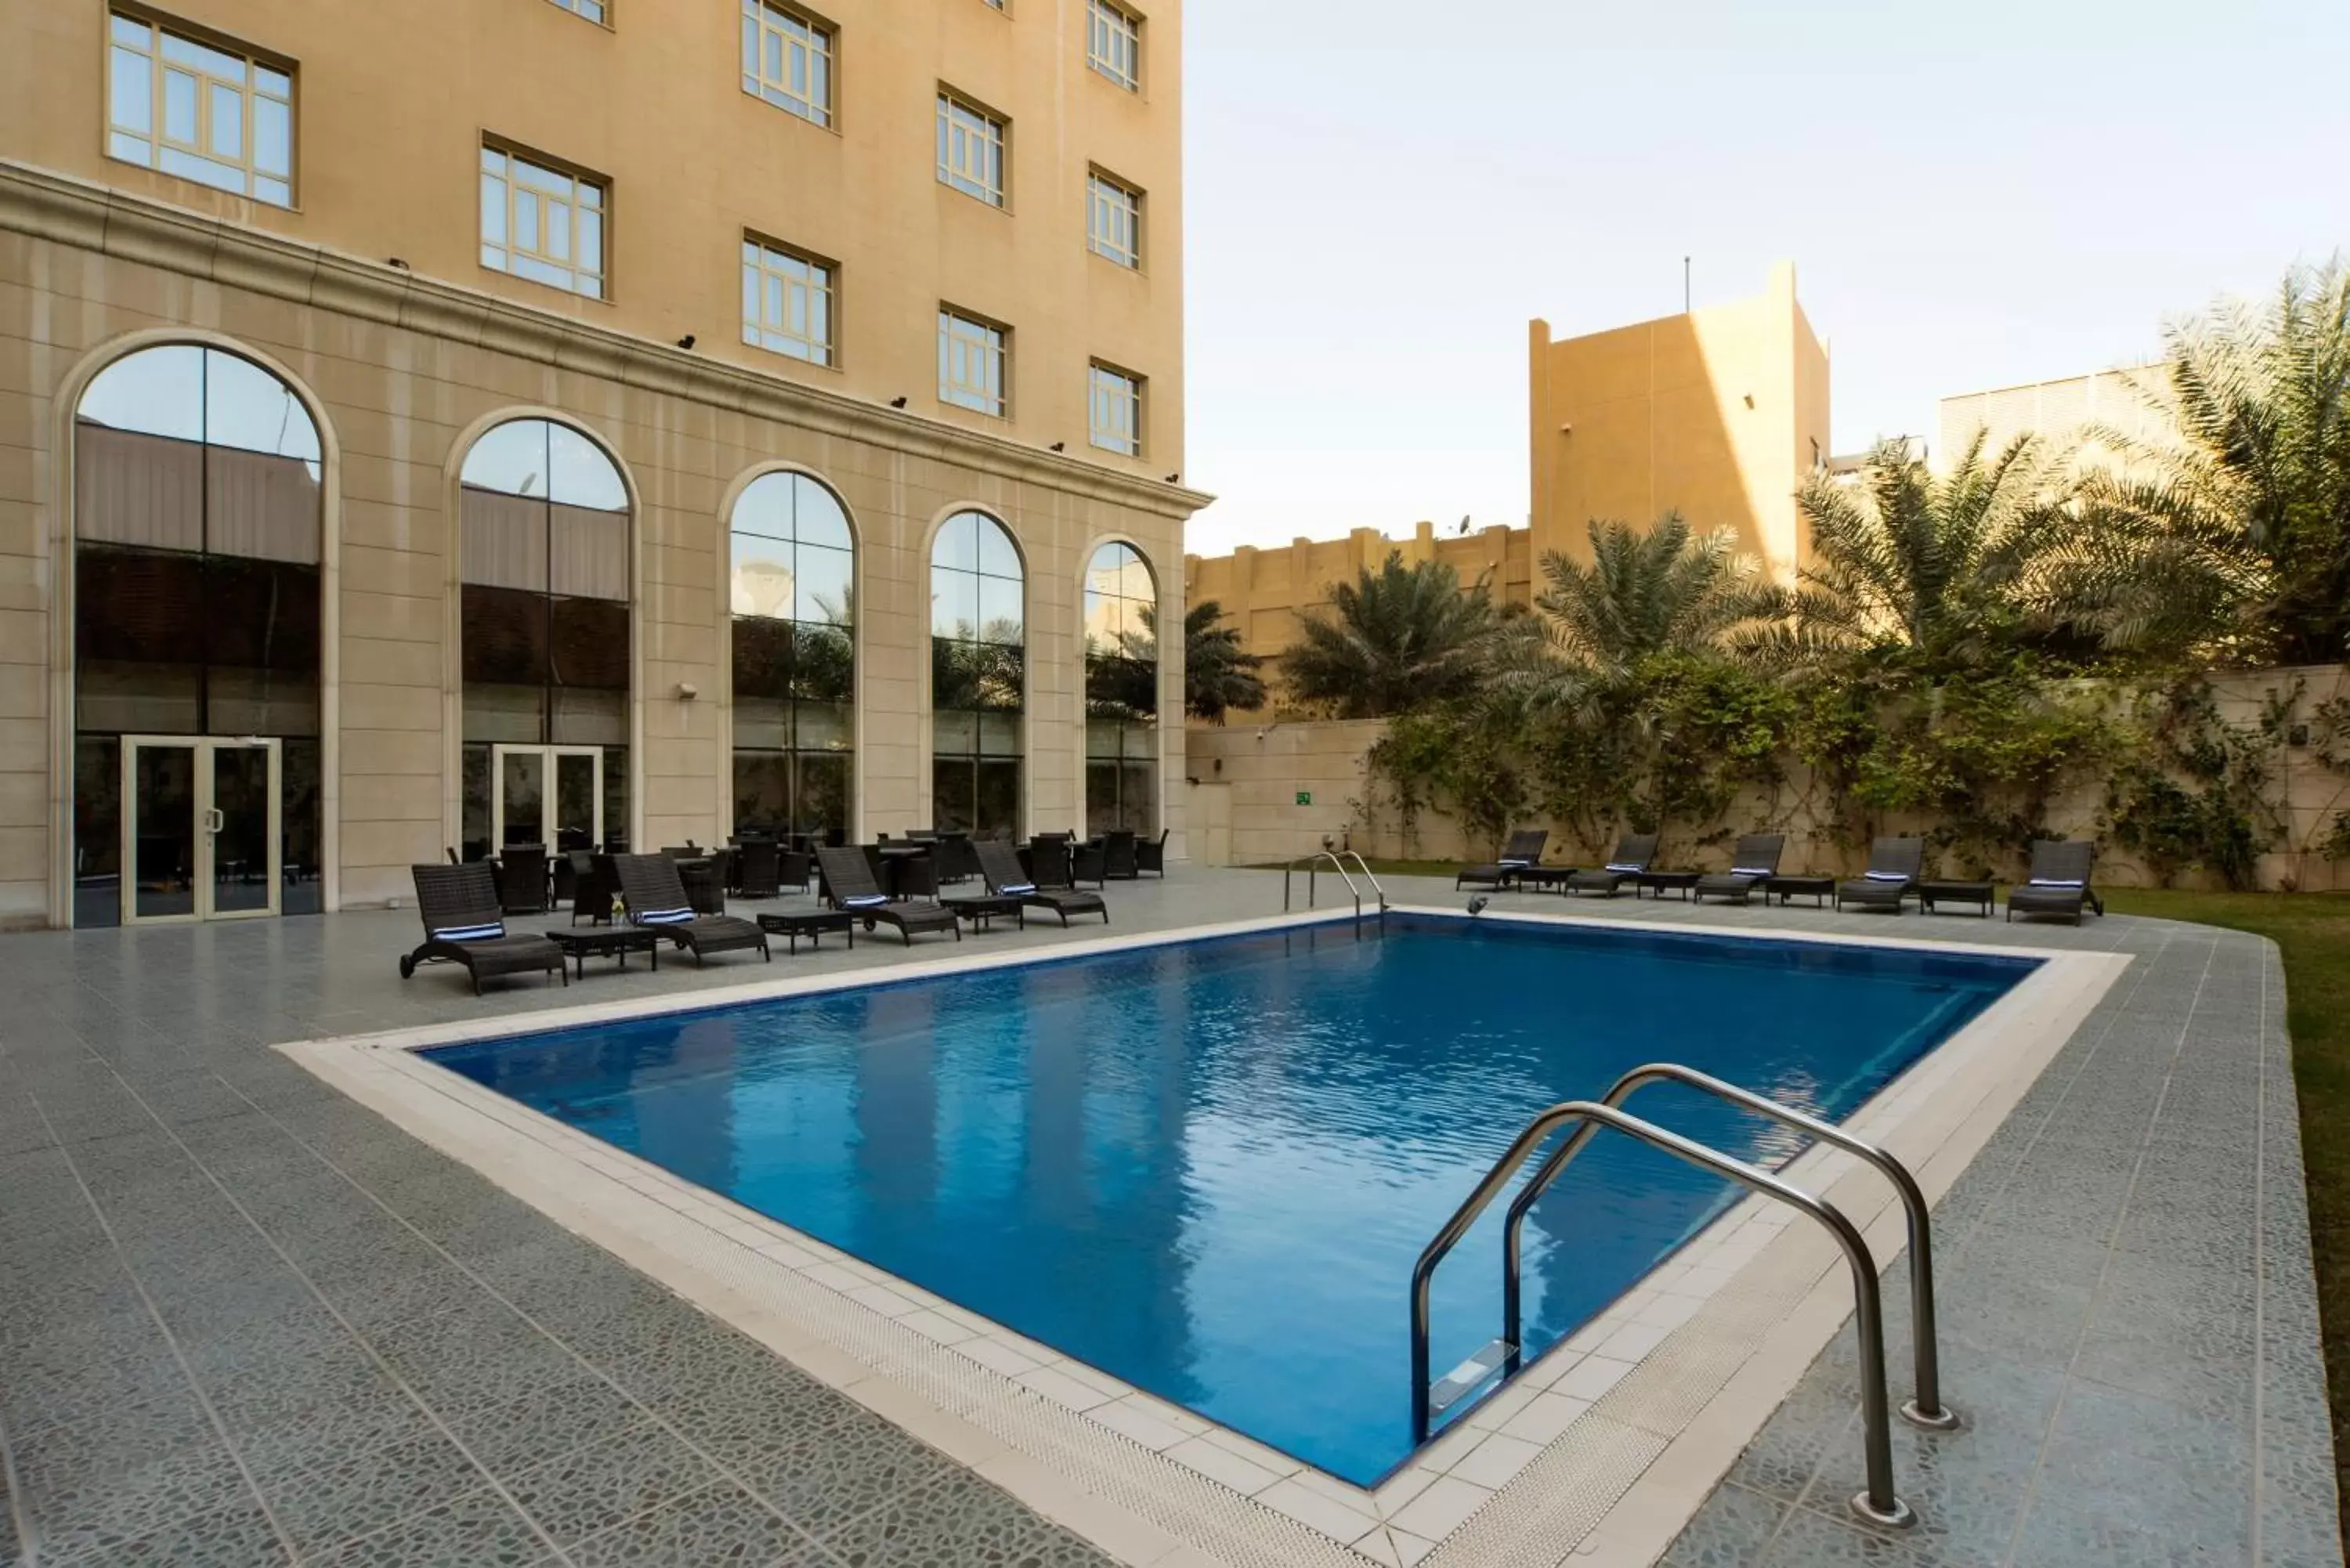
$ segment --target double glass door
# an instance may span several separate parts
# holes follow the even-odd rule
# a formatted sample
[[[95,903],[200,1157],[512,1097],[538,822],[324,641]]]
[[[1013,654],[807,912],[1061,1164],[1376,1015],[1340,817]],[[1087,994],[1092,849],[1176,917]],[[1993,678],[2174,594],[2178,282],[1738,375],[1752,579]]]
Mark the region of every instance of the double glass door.
[[[604,843],[603,802],[603,752],[597,747],[494,745],[492,824],[494,854],[515,846],[541,846],[550,857],[567,850],[600,848]]]
[[[121,746],[121,864],[125,871],[124,921],[144,923],[269,917],[280,913],[283,878],[281,805],[283,782],[280,742],[274,739],[125,736]]]

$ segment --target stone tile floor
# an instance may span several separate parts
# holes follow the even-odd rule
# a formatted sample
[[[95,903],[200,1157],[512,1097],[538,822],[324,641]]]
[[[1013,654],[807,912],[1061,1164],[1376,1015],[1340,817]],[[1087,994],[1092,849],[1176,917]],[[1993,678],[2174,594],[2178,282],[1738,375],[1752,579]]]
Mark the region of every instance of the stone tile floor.
[[[390,911],[227,927],[18,935],[0,948],[0,1476],[14,1528],[0,1527],[0,1564],[739,1564],[745,1568],[1103,1563],[1091,1547],[332,1092],[267,1047],[274,1042],[539,1008],[567,998],[535,982],[507,982],[477,1002],[452,971],[395,976],[414,918]],[[1906,1539],[1862,1531],[1840,1509],[1859,1481],[1848,1334],[1816,1365],[1669,1554],[1673,1564],[2340,1563],[2280,973],[2266,944],[2237,934],[2117,918],[2085,929],[1641,904],[1643,918],[2116,948],[2144,955],[1939,1209],[1948,1388],[1971,1419],[1955,1437],[1900,1434],[1900,1480],[1928,1525]],[[1112,888],[1120,931],[1271,913],[1279,890],[1264,875],[1180,871],[1168,881]],[[679,992],[740,981],[753,961],[619,973],[594,963],[574,1001]],[[776,965],[888,969],[904,950],[877,940]],[[986,940],[1043,947],[1094,934],[1035,927]],[[1413,882],[1398,896],[1451,901],[1449,887]],[[1888,1318],[1904,1319],[1898,1270],[1888,1278]]]

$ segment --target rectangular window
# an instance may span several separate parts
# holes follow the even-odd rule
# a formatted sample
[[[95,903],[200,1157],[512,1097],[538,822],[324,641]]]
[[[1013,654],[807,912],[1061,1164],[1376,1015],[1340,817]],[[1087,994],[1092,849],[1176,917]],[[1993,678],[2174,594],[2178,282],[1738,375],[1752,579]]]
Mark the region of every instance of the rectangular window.
[[[600,24],[606,22],[608,9],[602,0],[552,0],[555,5],[593,22]]]
[[[1143,379],[1097,362],[1089,368],[1089,440],[1093,447],[1129,456],[1141,456]]]
[[[1088,0],[1087,63],[1093,69],[1128,91],[1139,90],[1141,63],[1140,20],[1109,0]]]
[[[144,18],[113,12],[109,16],[108,155],[279,206],[292,205],[294,144],[293,88],[290,68],[181,36]]]
[[[590,297],[605,298],[608,192],[597,180],[553,169],[494,146],[484,146],[481,162],[482,262],[484,266]]]
[[[835,269],[832,265],[746,236],[743,244],[743,342],[826,367],[836,363],[836,328]]]
[[[1004,205],[1004,151],[1007,129],[1003,121],[943,91],[937,99],[938,127],[937,139],[939,181],[998,208]]]
[[[834,36],[832,30],[812,19],[765,0],[743,0],[741,24],[743,90],[820,126],[831,126],[833,117]]]
[[[1139,269],[1141,253],[1141,193],[1099,171],[1088,173],[1087,242],[1089,250],[1123,266]]]
[[[940,314],[940,399],[943,402],[999,418],[1005,416],[1008,360],[1007,331],[942,307]]]

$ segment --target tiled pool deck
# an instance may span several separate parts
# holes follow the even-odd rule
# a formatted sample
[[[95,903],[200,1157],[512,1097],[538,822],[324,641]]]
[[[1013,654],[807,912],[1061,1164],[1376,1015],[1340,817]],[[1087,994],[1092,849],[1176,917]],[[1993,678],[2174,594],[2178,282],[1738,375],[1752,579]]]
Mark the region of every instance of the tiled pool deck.
[[[720,1563],[794,1568],[1105,1563],[1092,1547],[351,1102],[269,1047],[273,1043],[716,986],[747,978],[740,962],[590,974],[568,993],[513,981],[478,1002],[446,971],[399,981],[391,960],[413,940],[413,916],[390,912],[239,927],[0,938],[0,1447],[13,1525],[0,1528],[0,1563]],[[2341,1552],[2279,967],[2267,944],[2232,932],[2116,918],[2084,929],[1617,902],[1609,916],[2124,950],[2135,962],[1937,1210],[1948,1390],[1970,1421],[1954,1436],[1896,1435],[1901,1488],[1928,1522],[1907,1538],[1864,1532],[1842,1509],[1859,1483],[1849,1334],[1840,1334],[1669,1553],[1669,1564],[2340,1564]],[[1263,915],[1278,904],[1277,877],[1182,871],[1170,880],[1110,889],[1124,932]],[[879,941],[774,967],[888,969],[905,950]],[[1906,1295],[1898,1266],[1887,1281],[1893,1365],[1906,1363]],[[1098,933],[1032,928],[994,940],[1037,948]],[[1450,903],[1450,888],[1422,882],[1398,896]],[[1166,1568],[1206,1568],[1187,1548]]]

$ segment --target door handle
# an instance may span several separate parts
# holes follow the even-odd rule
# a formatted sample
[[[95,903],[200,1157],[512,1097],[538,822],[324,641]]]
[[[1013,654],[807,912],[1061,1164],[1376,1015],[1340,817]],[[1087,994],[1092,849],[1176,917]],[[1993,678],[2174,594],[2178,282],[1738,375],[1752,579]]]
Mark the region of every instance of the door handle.
[[[224,830],[224,814],[220,808],[208,808],[205,813],[204,829],[208,834],[216,836]]]

